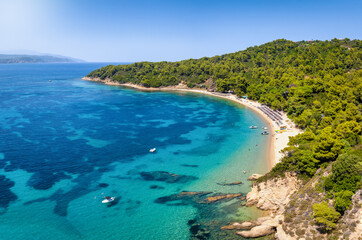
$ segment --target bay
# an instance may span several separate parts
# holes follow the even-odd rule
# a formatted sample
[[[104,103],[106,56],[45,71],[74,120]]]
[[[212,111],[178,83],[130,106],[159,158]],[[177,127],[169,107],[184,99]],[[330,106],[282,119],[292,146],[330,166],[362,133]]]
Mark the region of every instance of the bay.
[[[175,92],[144,92],[113,86],[109,86],[81,80],[88,73],[109,63],[19,64],[0,65],[0,199],[0,234],[8,239],[121,239],[188,239],[190,235],[190,220],[227,222],[233,220],[244,220],[261,213],[240,206],[233,201],[209,206],[192,204],[158,203],[157,199],[184,191],[210,191],[214,193],[247,193],[251,186],[246,177],[256,172],[261,173],[267,172],[268,137],[262,136],[258,130],[249,129],[250,125],[266,126],[266,122],[249,109],[225,100],[193,93]],[[105,195],[117,197],[113,204],[107,205],[100,203]],[[245,184],[224,187],[221,183],[241,181]],[[155,176],[162,173],[167,179],[150,179],[144,176]],[[153,153],[148,152],[152,148],[158,149]],[[168,173],[177,174],[178,178]]]

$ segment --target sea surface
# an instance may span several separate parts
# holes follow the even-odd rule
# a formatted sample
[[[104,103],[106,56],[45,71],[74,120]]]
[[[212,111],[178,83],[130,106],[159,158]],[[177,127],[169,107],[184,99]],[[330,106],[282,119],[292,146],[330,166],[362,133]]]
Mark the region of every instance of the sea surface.
[[[145,92],[80,80],[82,77],[107,63],[19,64],[0,65],[0,239],[130,239],[148,239],[152,240],[189,239],[191,235],[190,226],[198,222],[211,228],[235,220],[246,220],[261,214],[256,210],[240,206],[240,199],[214,204],[203,204],[186,201],[162,202],[160,198],[185,191],[210,191],[214,193],[247,193],[251,187],[247,179],[254,172],[263,173],[267,172],[267,157],[269,137],[260,135],[260,130],[249,129],[250,125],[264,126],[268,124],[251,110],[225,100],[193,93],[169,92]],[[104,195],[117,197],[112,204],[101,204]],[[226,186],[221,184],[242,181],[242,185]],[[148,152],[152,148],[158,149],[153,153]]]

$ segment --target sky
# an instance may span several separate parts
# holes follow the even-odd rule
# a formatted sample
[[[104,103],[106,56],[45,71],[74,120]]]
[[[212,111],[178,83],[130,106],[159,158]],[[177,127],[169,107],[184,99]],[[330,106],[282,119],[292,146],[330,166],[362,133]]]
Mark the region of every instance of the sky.
[[[295,41],[304,40],[328,40],[336,38],[362,39],[362,0],[329,1],[321,0],[276,0],[272,1],[260,0],[206,0],[184,0],[180,1],[164,0],[100,0],[0,0],[0,51],[10,51],[22,49],[68,56],[94,62],[174,61],[192,58],[208,57],[243,50],[248,47],[258,45],[282,38]]]

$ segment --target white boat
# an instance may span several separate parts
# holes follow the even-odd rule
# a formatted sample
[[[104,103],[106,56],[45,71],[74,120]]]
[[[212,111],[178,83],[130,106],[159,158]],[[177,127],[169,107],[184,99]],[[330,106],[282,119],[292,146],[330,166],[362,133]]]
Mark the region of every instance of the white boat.
[[[104,203],[109,203],[115,200],[115,197],[105,197],[105,199],[101,202]]]
[[[156,148],[153,148],[148,151],[152,153],[156,151]]]
[[[253,129],[257,129],[259,127],[255,126],[251,126],[248,128]]]
[[[269,135],[269,132],[265,131],[260,134],[262,135]]]

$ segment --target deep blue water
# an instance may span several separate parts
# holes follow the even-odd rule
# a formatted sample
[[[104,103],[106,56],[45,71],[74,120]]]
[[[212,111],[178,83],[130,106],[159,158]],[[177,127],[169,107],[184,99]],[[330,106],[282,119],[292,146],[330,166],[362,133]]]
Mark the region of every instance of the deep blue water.
[[[266,152],[268,140],[257,131],[248,129],[250,125],[262,126],[267,124],[251,111],[224,100],[188,93],[144,92],[80,80],[87,73],[106,64],[98,63],[81,63],[77,64],[26,64],[0,65],[0,235],[15,239],[71,239],[97,239],[106,237],[110,239],[188,239],[190,235],[188,221],[200,215],[200,210],[191,205],[174,206],[154,203],[157,198],[185,190],[223,192],[247,192],[250,186],[246,184],[232,187],[219,186],[218,182],[245,181],[251,172],[266,172]],[[154,181],[144,176],[155,171],[164,171],[186,176],[179,179]],[[104,195],[114,195],[117,201],[108,207],[100,203]],[[233,218],[244,218],[248,216],[248,211],[240,210]],[[157,147],[155,154],[149,153],[149,148]],[[241,174],[244,169],[248,174]]]

